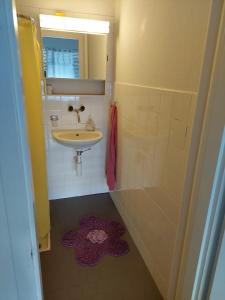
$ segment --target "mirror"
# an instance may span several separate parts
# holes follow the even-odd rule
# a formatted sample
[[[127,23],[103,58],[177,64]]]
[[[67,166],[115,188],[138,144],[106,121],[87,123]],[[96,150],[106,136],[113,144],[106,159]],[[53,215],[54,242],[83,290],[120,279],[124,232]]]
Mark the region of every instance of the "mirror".
[[[107,35],[70,32],[66,32],[41,29],[42,41],[43,60],[45,77],[47,78],[87,79],[90,80],[106,80],[107,46]]]

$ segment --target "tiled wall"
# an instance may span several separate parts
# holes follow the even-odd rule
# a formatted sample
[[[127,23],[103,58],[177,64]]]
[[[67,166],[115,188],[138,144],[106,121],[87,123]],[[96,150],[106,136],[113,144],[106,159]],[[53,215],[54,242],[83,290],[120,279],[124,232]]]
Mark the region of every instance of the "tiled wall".
[[[117,174],[119,191],[111,194],[119,210],[123,216],[134,239],[163,295],[166,295],[169,281],[172,259],[183,189],[186,162],[189,148],[191,128],[196,97],[195,93],[186,93],[179,91],[162,90],[149,87],[117,83],[116,88],[119,116],[118,165],[118,170]]]
[[[183,188],[185,175],[186,163],[188,156],[192,121],[195,109],[205,45],[209,13],[212,0],[167,1],[147,0],[122,0],[117,2],[116,9],[116,72],[115,95],[118,105],[119,116],[118,133],[118,160],[117,171],[118,191],[111,194],[113,199],[125,221],[132,236],[164,298],[168,299],[167,295],[170,290],[170,284],[177,275],[173,272],[177,261],[173,254],[176,247],[176,233],[180,227],[179,213],[183,202]]]
[[[46,97],[44,104],[46,139],[47,162],[48,178],[48,185],[49,199],[54,199],[70,197],[91,194],[107,192],[108,190],[105,177],[105,161],[106,151],[107,133],[109,102],[109,98],[105,96],[56,96],[52,95]],[[75,128],[78,126],[76,116],[74,112],[68,112],[68,105],[79,106],[82,103],[86,109],[81,114],[81,123],[80,127],[84,126],[90,113],[97,127],[103,132],[104,138],[97,144],[91,148],[93,149],[82,154],[82,175],[80,175],[80,170],[77,172],[74,160],[75,151],[71,148],[61,145],[54,140],[51,134],[52,124],[50,120],[50,115],[58,115],[59,119],[58,124],[58,128]]]

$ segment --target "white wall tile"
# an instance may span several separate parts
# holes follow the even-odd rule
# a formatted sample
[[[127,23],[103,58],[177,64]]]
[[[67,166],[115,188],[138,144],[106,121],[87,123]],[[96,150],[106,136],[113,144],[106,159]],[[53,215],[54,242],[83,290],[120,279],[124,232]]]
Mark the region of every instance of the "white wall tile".
[[[169,141],[170,144],[175,146],[181,150],[183,150],[185,147],[186,140],[187,134],[187,123],[185,123],[179,120],[173,119],[171,122],[170,138]]]
[[[189,118],[191,106],[191,95],[184,94],[180,93],[174,93],[173,96],[172,115],[173,118],[184,122],[187,123],[187,122]]]
[[[180,206],[182,199],[184,179],[188,154],[189,139],[186,133],[187,126],[191,127],[194,111],[194,98],[185,92],[151,88],[129,84],[117,83],[116,90],[119,111],[118,120],[118,153],[117,170],[118,192],[111,194],[120,212],[124,217],[141,253],[161,291],[167,291],[177,228],[178,224]],[[141,245],[137,243],[141,240]]]
[[[106,184],[105,173],[106,145],[108,128],[109,101],[108,97],[78,96],[52,96],[47,97],[45,104],[46,145],[47,155],[48,183],[49,198],[54,199],[70,197],[107,192],[108,188]],[[82,154],[82,176],[77,176],[74,159],[75,151],[72,149],[59,144],[53,139],[51,133],[52,125],[50,119],[50,115],[55,114],[59,116],[58,128],[84,128],[87,119],[90,113],[98,129],[102,130],[104,137],[102,141],[92,147],[92,150]],[[77,123],[76,113],[68,111],[68,105],[78,106],[82,104],[85,105],[85,111],[80,113],[81,119],[81,124]]]

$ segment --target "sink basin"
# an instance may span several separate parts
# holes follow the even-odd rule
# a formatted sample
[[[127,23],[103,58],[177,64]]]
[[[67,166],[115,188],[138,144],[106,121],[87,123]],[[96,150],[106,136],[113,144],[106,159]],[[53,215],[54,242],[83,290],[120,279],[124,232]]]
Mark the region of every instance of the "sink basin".
[[[89,131],[80,129],[60,129],[58,130],[52,130],[52,135],[55,140],[59,143],[69,147],[71,147],[77,150],[87,148],[99,142],[103,137],[103,135],[101,131],[97,130],[93,131]]]

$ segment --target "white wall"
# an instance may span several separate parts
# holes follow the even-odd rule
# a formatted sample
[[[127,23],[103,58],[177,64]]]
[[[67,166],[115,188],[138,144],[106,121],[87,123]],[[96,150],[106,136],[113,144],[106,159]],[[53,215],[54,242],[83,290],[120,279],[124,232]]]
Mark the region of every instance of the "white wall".
[[[168,1],[148,0],[122,0],[118,2],[117,13],[117,45],[115,95],[118,105],[118,160],[117,177],[118,191],[112,194],[113,199],[124,219],[148,267],[162,294],[166,300],[171,273],[174,247],[179,220],[179,213],[182,202],[183,188],[191,135],[192,125],[195,109],[206,35],[211,0],[188,1],[180,0]]]
[[[207,19],[209,11],[210,0],[187,1],[183,0],[165,1],[147,0],[135,1],[137,0],[124,1],[122,0],[119,12],[119,17],[120,27],[117,42],[118,42],[117,53],[117,74],[116,81],[119,81],[156,87],[187,91],[198,92],[199,78],[204,47]]]
[[[93,14],[105,16],[113,16],[114,14],[114,1],[110,0],[94,0],[96,1],[90,0],[45,0],[16,0],[17,5],[27,6],[28,7],[32,7],[38,9],[42,8],[43,9],[52,9],[64,11],[69,11],[83,14]]]

